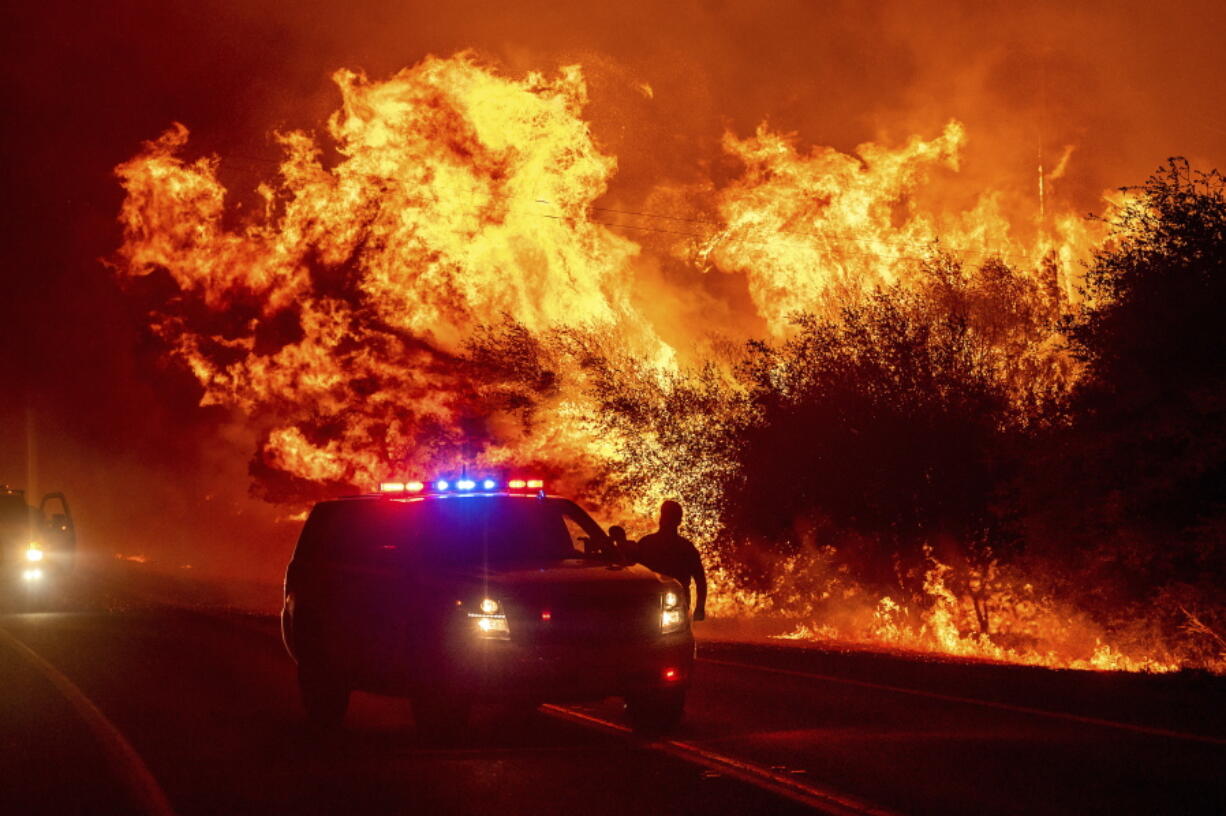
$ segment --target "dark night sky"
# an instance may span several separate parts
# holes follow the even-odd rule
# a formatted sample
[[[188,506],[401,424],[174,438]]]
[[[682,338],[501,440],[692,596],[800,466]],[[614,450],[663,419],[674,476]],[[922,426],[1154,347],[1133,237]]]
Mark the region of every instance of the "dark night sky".
[[[328,74],[345,65],[383,76],[424,57],[470,47],[512,72],[584,63],[592,89],[591,121],[602,146],[620,160],[612,198],[632,202],[659,180],[693,180],[716,155],[724,128],[747,134],[763,119],[806,140],[845,149],[881,134],[933,133],[950,117],[962,118],[974,138],[966,163],[1009,178],[1031,172],[1034,138],[1042,77],[1045,139],[1053,145],[1078,144],[1077,163],[1065,188],[1071,204],[1089,210],[1102,189],[1140,181],[1169,154],[1184,154],[1203,167],[1226,165],[1226,88],[1221,81],[1221,42],[1226,16],[1217,3],[936,3],[921,12],[920,4],[707,2],[667,4],[499,3],[143,2],[124,0],[106,4],[32,3],[9,9],[4,80],[6,197],[0,481],[68,491],[81,519],[83,546],[160,554],[170,562],[224,563],[241,550],[254,547],[256,571],[268,571],[283,557],[293,526],[270,523],[280,511],[247,498],[246,444],[239,419],[196,407],[197,391],[185,373],[165,364],[143,325],[154,292],[123,292],[102,262],[120,243],[115,217],[122,197],[111,170],[176,120],[193,129],[192,151],[223,155],[223,178],[232,189],[250,189],[276,155],[267,136],[276,127],[318,127],[337,102]],[[656,90],[653,105],[631,90],[640,81]]]

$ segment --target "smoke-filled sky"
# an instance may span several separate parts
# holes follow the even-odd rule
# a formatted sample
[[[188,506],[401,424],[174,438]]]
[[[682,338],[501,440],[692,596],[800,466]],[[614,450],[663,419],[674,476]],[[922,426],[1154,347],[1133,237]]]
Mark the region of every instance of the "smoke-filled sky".
[[[102,261],[114,257],[122,240],[116,220],[124,196],[113,171],[176,121],[191,129],[188,157],[217,153],[232,202],[252,202],[255,184],[272,177],[281,154],[270,133],[301,128],[318,134],[341,100],[331,74],[347,67],[381,80],[431,54],[446,57],[465,49],[506,77],[580,64],[590,98],[583,115],[601,152],[617,160],[602,207],[714,219],[705,191],[728,185],[741,170],[726,148],[725,133],[747,140],[763,122],[773,134],[796,133],[798,151],[827,146],[846,153],[869,141],[898,147],[914,136],[935,140],[952,119],[966,126],[956,179],[937,177],[946,197],[971,200],[985,189],[1008,191],[1014,207],[1037,189],[1037,163],[1048,166],[1050,206],[1074,213],[1100,209],[1103,190],[1140,181],[1169,155],[1185,155],[1199,168],[1226,167],[1226,89],[1219,66],[1226,15],[1218,3],[912,3],[710,2],[688,3],[523,3],[119,2],[95,5],[39,3],[10,11],[5,48],[7,238],[0,481],[68,491],[81,520],[83,545],[109,552],[153,552],[173,563],[211,564],[206,550],[229,556],[251,548],[262,570],[283,558],[293,527],[270,522],[285,511],[247,498],[250,443],[238,418],[221,407],[199,409],[200,388],[148,332],[148,310],[168,294],[119,280]],[[704,320],[735,336],[766,330],[738,269],[701,275],[662,249],[652,263],[639,264],[637,284],[654,292],[643,309],[663,339],[676,344]],[[624,230],[650,251],[657,237],[645,230]]]

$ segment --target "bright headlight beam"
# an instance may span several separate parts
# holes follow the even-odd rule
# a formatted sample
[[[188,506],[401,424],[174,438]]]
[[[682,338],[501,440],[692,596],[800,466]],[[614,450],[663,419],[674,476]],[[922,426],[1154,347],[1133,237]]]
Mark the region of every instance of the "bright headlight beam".
[[[661,598],[661,605],[660,630],[663,635],[679,631],[685,628],[686,622],[686,610],[682,605],[681,595],[673,591],[666,591]]]
[[[509,631],[507,620],[501,617],[483,617],[477,619],[477,627],[484,633],[496,633]]]

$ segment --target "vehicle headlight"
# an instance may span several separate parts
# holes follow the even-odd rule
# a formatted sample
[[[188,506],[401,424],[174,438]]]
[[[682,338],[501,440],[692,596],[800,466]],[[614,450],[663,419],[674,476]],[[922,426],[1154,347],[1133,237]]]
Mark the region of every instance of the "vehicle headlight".
[[[679,631],[685,628],[687,615],[682,598],[676,591],[665,591],[661,599],[661,633],[667,634]]]
[[[468,612],[468,618],[474,622],[476,633],[479,637],[490,639],[509,639],[509,625],[500,603],[494,599],[486,598],[479,603],[480,612]]]
[[[25,581],[37,581],[42,579],[43,575],[42,569],[38,568],[29,568],[24,570],[22,576]]]
[[[32,543],[29,548],[25,550],[25,557],[28,562],[41,562],[44,558],[44,552],[37,545]]]

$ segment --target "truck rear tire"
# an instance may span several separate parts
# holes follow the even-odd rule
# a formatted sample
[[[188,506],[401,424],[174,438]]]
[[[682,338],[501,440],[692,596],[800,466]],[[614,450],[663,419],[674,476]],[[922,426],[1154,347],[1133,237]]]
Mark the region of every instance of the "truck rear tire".
[[[684,689],[677,689],[628,695],[625,699],[626,717],[634,732],[645,735],[659,735],[675,729],[680,723],[684,715],[685,693]]]
[[[339,728],[343,721],[348,705],[351,692],[347,684],[340,678],[334,674],[318,667],[303,666],[299,664],[298,679],[301,698],[308,722],[313,726],[329,730]]]
[[[449,744],[455,741],[467,728],[471,711],[471,704],[467,699],[460,697],[428,695],[413,697],[412,702],[413,717],[419,734],[429,742]]]

